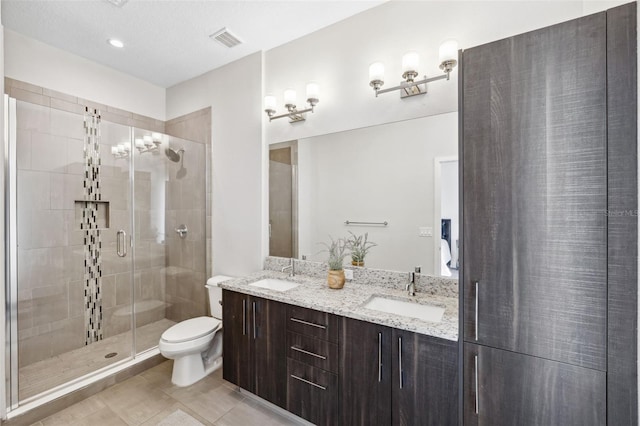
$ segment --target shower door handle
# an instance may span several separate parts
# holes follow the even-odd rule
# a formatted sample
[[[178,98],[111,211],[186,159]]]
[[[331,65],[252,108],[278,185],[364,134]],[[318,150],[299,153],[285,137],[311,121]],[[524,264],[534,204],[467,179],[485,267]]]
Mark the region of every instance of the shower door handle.
[[[126,257],[127,253],[126,237],[126,233],[125,231],[121,229],[121,230],[117,231],[117,236],[116,240],[117,244],[117,255],[120,257]]]

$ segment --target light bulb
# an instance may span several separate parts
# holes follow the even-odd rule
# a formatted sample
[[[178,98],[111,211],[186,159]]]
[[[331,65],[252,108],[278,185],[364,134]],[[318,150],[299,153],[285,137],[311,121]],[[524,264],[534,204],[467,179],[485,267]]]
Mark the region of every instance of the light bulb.
[[[264,99],[264,106],[265,110],[271,110],[275,111],[276,109],[276,97],[272,95],[266,95]]]
[[[292,89],[286,89],[284,92],[284,101],[285,105],[296,105],[296,91]]]
[[[419,57],[417,52],[411,51],[402,56],[402,73],[411,72],[417,72],[419,63]]]
[[[319,86],[316,82],[311,82],[306,85],[306,90],[307,98],[318,99],[319,99]]]
[[[452,61],[457,61],[458,57],[458,44],[456,40],[447,40],[440,45],[439,50],[439,59],[440,63],[447,61],[454,60]]]
[[[369,78],[370,82],[375,81],[384,81],[384,64],[381,62],[375,62],[370,65],[369,70]]]

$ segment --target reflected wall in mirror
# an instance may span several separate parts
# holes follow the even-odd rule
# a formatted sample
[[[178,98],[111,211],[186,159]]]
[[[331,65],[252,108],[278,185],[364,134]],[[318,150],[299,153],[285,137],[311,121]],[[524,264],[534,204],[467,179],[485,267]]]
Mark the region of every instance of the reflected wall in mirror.
[[[288,175],[281,171],[287,168],[275,159],[274,149],[283,148],[279,143],[270,146],[270,255],[288,257],[275,251],[273,241],[280,238],[297,242],[299,255],[309,260],[324,261],[326,256],[320,243],[329,241],[329,237],[350,237],[349,231],[357,235],[368,233],[368,240],[378,244],[370,250],[365,260],[365,267],[401,271],[413,271],[414,267],[421,266],[424,274],[448,275],[442,264],[451,270],[451,276],[456,277],[457,255],[457,217],[450,216],[451,200],[457,201],[457,169],[454,173],[450,167],[457,167],[457,125],[457,112],[444,114],[297,140],[297,170],[294,165]],[[293,213],[297,204],[297,227],[293,223],[290,229],[279,230],[275,227],[277,212],[290,208]],[[446,246],[441,240],[443,219],[449,220],[446,230],[445,240],[449,251],[443,259],[439,251]],[[345,222],[371,222],[380,224],[346,224]],[[286,184],[287,176],[292,178],[293,185]],[[451,182],[451,173],[456,174],[456,182]]]
[[[270,145],[269,156],[269,180],[270,184],[269,191],[269,252],[271,256],[284,257],[298,257],[298,247],[297,204],[297,179],[296,175],[297,161],[297,141]]]

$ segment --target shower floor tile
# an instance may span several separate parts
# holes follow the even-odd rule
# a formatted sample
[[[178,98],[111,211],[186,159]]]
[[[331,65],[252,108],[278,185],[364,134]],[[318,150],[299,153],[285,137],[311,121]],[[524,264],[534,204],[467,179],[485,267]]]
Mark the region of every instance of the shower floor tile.
[[[131,332],[125,332],[81,348],[22,367],[19,371],[19,397],[21,401],[112,364],[131,356]],[[162,333],[176,322],[166,319],[162,320],[137,328],[136,337],[136,345],[139,352],[157,346],[159,340]],[[109,358],[105,358],[106,354],[117,353]]]

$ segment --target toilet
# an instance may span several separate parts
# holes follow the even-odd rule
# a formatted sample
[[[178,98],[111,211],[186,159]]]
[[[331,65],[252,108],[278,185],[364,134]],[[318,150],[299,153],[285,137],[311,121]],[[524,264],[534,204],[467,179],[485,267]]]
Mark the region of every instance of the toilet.
[[[172,326],[163,333],[159,342],[160,353],[166,358],[174,360],[172,376],[172,383],[180,387],[188,386],[195,383],[222,366],[222,290],[217,284],[233,278],[220,275],[211,278],[207,281],[206,285],[211,311],[211,316],[204,316],[186,320]]]

